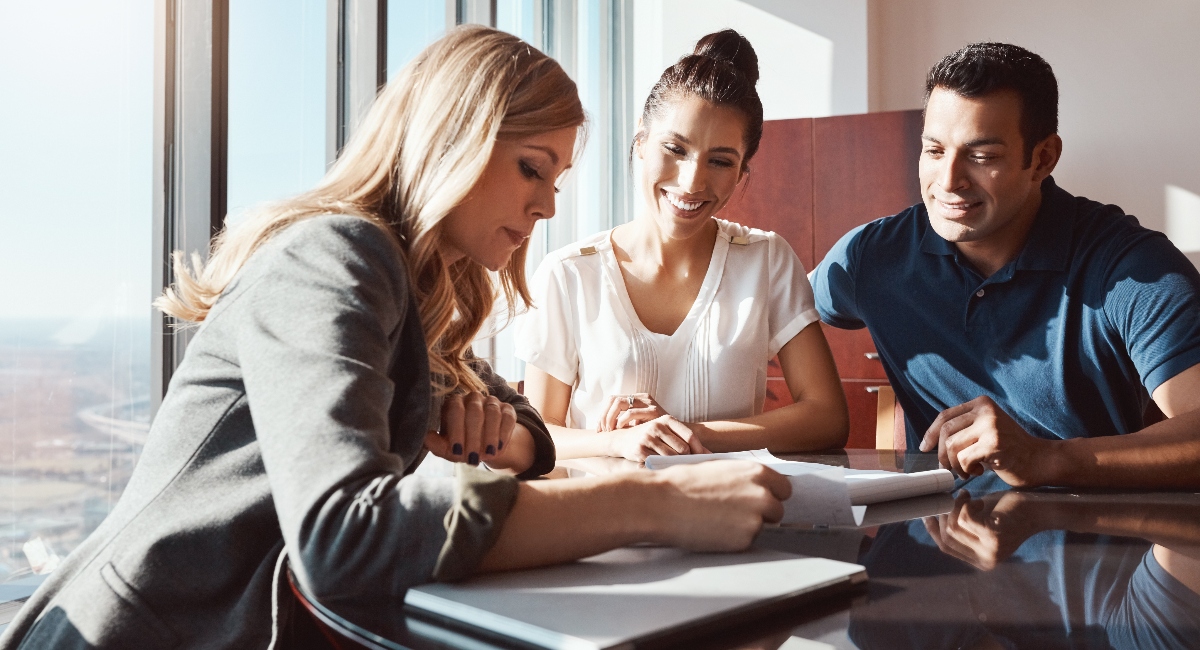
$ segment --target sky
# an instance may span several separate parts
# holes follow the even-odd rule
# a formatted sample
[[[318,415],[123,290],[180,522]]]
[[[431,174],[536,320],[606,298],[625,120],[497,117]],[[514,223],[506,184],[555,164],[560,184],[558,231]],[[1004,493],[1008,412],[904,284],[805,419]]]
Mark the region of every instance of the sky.
[[[86,320],[149,317],[151,297],[154,38],[154,0],[64,0],[53,3],[0,0],[0,193],[6,199],[0,203],[0,320],[25,319]],[[289,196],[313,186],[326,170],[326,2],[322,0],[230,0],[228,208],[233,218],[259,203]],[[393,73],[446,27],[443,0],[390,0],[388,68]]]
[[[66,0],[52,3],[0,1],[0,197],[0,319],[73,317],[83,314],[124,317],[148,312],[150,277],[153,12],[152,0]]]

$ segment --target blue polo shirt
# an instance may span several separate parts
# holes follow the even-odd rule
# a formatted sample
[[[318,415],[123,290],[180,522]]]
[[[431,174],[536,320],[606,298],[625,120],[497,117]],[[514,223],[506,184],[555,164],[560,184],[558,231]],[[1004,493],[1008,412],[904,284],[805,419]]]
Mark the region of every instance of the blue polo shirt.
[[[913,450],[940,411],[983,395],[989,396],[1033,436],[1056,439],[1122,434],[1140,430],[1152,391],[1175,375],[1200,362],[1200,273],[1163,234],[1145,228],[1117,207],[1070,195],[1048,178],[1042,185],[1042,203],[1022,252],[1007,265],[986,279],[932,229],[923,203],[852,230],[833,247],[811,277],[821,320],[838,328],[868,328],[906,416],[908,448]]]

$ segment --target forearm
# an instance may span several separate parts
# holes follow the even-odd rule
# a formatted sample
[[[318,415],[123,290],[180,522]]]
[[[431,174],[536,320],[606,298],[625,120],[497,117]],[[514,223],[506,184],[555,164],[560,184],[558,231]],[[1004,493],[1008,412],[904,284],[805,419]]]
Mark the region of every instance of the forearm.
[[[486,462],[489,469],[503,473],[515,475],[523,472],[533,465],[536,454],[536,450],[532,435],[526,427],[520,424],[516,424],[508,442],[496,456]]]
[[[1194,410],[1163,421],[1141,431],[1125,435],[1048,441],[1045,456],[1046,475],[1041,484],[1086,487],[1189,489],[1200,487],[1200,410]]]
[[[567,427],[547,421],[546,425],[554,442],[558,459],[566,459],[605,456],[612,455],[611,445],[612,437],[611,432],[599,432],[582,429],[576,429]]]
[[[844,404],[803,400],[784,407],[744,419],[706,422],[690,425],[707,448],[714,452],[720,452],[764,448],[774,452],[785,453],[844,447],[848,434],[848,420]]]
[[[1141,500],[1128,502],[1118,501],[1100,502],[1068,498],[1064,495],[1027,493],[1029,500],[1019,512],[1019,518],[1034,530],[1066,530],[1074,532],[1099,534],[1123,537],[1139,537],[1155,543],[1170,545],[1187,544],[1200,538],[1200,506],[1181,502],[1171,503],[1148,503]]]
[[[653,541],[657,524],[656,507],[660,491],[651,487],[659,483],[651,473],[632,473],[618,476],[522,483],[515,503],[496,542],[485,556],[480,566],[481,571],[511,570],[569,561],[642,541]]]

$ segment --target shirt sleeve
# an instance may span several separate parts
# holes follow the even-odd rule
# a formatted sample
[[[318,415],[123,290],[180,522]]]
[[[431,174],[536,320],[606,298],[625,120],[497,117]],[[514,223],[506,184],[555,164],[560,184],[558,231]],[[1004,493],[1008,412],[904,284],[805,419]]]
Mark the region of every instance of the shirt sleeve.
[[[1103,308],[1107,319],[1118,331],[1146,389],[1151,393],[1170,378],[1200,363],[1200,274],[1190,262],[1164,235],[1154,233],[1124,248],[1116,257],[1106,281]]]
[[[533,304],[527,312],[518,316],[514,324],[515,356],[545,372],[568,386],[574,386],[577,377],[579,358],[577,339],[579,332],[572,308],[573,301],[563,269],[563,261],[554,255],[550,255],[542,262],[529,283]]]
[[[802,262],[788,243],[777,234],[771,233],[768,240],[770,291],[768,308],[769,356],[773,356],[805,327],[819,320],[819,315],[815,307],[813,291]]]
[[[274,508],[292,566],[303,586],[317,599],[398,597],[409,587],[440,577],[458,577],[472,572],[497,537],[517,496],[517,480],[469,468],[460,469],[458,479],[404,475],[407,459],[390,452],[393,434],[423,438],[424,429],[392,432],[388,412],[396,399],[428,399],[428,392],[408,398],[395,394],[399,388],[388,373],[393,364],[423,365],[424,349],[396,343],[394,336],[416,312],[410,309],[406,271],[395,247],[375,225],[353,217],[320,217],[295,225],[280,235],[287,241],[269,243],[249,262],[266,265],[222,315],[235,337],[236,352]]]
[[[859,329],[865,326],[857,304],[856,285],[856,277],[861,241],[866,223],[848,232],[838,241],[819,264],[810,277],[814,294],[816,307],[822,321],[832,326],[844,329]]]

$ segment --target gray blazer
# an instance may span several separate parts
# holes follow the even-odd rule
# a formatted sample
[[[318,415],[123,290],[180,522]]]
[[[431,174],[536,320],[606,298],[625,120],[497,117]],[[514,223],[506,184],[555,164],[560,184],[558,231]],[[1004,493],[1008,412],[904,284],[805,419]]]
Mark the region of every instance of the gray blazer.
[[[454,478],[410,475],[423,456],[423,437],[441,410],[431,397],[426,346],[400,252],[389,236],[363,219],[329,214],[290,226],[254,254],[217,302],[192,341],[156,417],[137,468],[114,510],[33,595],[0,639],[4,648],[268,648],[292,611],[290,590],[278,587],[284,553],[302,586],[318,600],[399,600],[407,587],[435,579],[454,579],[470,573],[493,542],[517,495],[515,479],[463,466]],[[517,407],[518,419],[535,435],[537,459],[527,475],[543,474],[554,465],[553,443],[536,412],[481,362],[477,368],[497,396]]]

